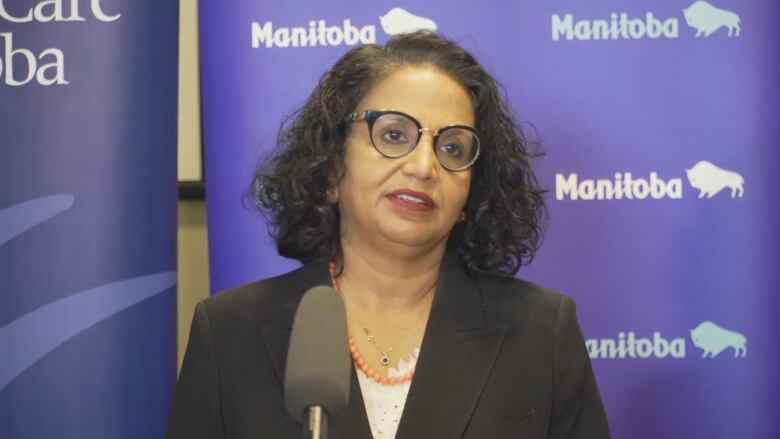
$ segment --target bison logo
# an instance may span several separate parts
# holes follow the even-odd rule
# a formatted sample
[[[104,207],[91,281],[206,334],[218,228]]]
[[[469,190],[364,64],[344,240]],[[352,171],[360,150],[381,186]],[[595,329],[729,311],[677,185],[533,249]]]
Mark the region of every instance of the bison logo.
[[[711,198],[728,186],[731,190],[731,197],[742,197],[744,192],[744,180],[742,176],[736,172],[725,170],[706,160],[702,160],[697,163],[691,168],[686,170],[687,177],[691,186],[700,191],[698,198],[704,197]]]
[[[704,321],[698,325],[695,329],[690,330],[690,335],[694,345],[704,351],[701,358],[713,358],[721,353],[725,349],[730,348],[734,348],[734,357],[745,357],[747,340],[745,336],[737,332],[726,329],[711,321]]]
[[[695,37],[703,36],[708,37],[720,28],[724,26],[728,28],[728,36],[739,36],[740,30],[740,18],[736,13],[716,7],[703,0],[696,0],[688,8],[683,9],[684,17],[688,25],[697,31]]]
[[[384,32],[389,35],[393,35],[413,32],[419,30],[437,31],[437,25],[433,20],[423,17],[417,16],[399,7],[395,7],[389,11],[384,15],[379,17]]]

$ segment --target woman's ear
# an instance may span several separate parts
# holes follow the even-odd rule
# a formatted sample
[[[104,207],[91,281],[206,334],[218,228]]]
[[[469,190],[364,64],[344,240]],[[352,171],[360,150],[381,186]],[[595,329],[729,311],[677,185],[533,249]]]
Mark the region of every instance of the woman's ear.
[[[328,203],[335,204],[339,202],[340,196],[339,192],[340,174],[338,170],[331,169],[329,173],[328,180],[329,185],[326,191],[326,199]]]
[[[329,203],[334,204],[338,203],[339,199],[339,192],[337,183],[333,182],[332,182],[329,188],[327,189],[326,194],[326,198]]]

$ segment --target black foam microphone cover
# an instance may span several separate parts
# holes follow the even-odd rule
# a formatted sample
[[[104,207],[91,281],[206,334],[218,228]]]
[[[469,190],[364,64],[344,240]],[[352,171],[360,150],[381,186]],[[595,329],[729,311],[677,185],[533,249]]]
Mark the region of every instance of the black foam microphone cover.
[[[300,303],[295,316],[286,362],[284,389],[285,406],[292,417],[301,423],[307,407],[321,406],[331,418],[336,418],[347,407],[350,391],[351,358],[348,345],[346,315],[344,303],[341,297],[332,287],[318,286],[307,291]]]

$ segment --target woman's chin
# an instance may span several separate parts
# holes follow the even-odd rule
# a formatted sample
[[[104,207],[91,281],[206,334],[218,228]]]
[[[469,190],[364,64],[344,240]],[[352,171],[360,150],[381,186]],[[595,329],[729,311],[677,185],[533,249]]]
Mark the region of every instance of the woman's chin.
[[[442,233],[436,233],[428,227],[405,227],[403,228],[391,228],[383,231],[384,238],[388,241],[394,244],[420,250],[430,251],[434,249],[439,245],[444,245],[446,242],[446,235],[442,236]]]

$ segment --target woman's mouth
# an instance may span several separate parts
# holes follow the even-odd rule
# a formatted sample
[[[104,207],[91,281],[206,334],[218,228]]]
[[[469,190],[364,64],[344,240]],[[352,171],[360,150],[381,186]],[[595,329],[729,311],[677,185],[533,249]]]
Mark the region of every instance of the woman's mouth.
[[[405,210],[409,210],[417,212],[424,212],[432,210],[436,207],[436,205],[432,198],[426,194],[420,192],[409,190],[401,190],[390,193],[387,197],[394,205]]]

